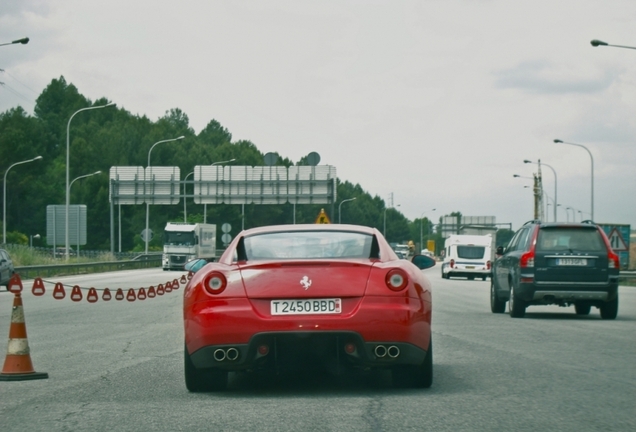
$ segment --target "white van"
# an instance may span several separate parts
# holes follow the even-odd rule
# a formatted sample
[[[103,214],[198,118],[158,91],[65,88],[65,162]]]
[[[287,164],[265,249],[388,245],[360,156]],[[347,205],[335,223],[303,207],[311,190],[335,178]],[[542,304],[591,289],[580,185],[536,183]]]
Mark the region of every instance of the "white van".
[[[487,235],[451,235],[445,240],[444,259],[441,267],[442,277],[446,279],[453,277],[466,277],[471,280],[477,277],[483,280],[491,276],[492,260],[493,262],[494,244],[493,237],[489,234]]]

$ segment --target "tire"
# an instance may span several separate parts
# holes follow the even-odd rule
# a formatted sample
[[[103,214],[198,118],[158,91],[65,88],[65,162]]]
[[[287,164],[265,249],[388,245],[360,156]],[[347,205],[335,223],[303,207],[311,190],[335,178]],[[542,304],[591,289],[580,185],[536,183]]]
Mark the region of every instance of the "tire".
[[[487,277],[488,276],[482,276],[482,281],[486,281]]]
[[[576,315],[588,315],[590,314],[591,306],[588,304],[584,304],[576,303],[575,306],[574,304],[575,308]]]
[[[525,315],[526,306],[525,302],[517,297],[515,291],[514,287],[514,283],[511,283],[510,286],[509,309],[509,313],[512,318],[523,318]]]
[[[402,388],[430,388],[433,382],[433,360],[432,339],[431,341],[424,360],[420,366],[408,365],[397,367],[392,370],[392,377],[394,386]]]
[[[600,308],[600,312],[601,318],[606,320],[613,319],[617,318],[618,306],[618,294],[615,299],[609,302],[604,303]]]
[[[491,312],[494,313],[505,313],[505,306],[506,302],[499,299],[499,298],[496,292],[494,281],[491,280],[490,294],[490,298]]]
[[[206,369],[202,370],[195,367],[186,348],[184,348],[184,371],[186,388],[191,392],[198,392],[221,391],[226,389],[227,385],[228,372],[217,369]]]

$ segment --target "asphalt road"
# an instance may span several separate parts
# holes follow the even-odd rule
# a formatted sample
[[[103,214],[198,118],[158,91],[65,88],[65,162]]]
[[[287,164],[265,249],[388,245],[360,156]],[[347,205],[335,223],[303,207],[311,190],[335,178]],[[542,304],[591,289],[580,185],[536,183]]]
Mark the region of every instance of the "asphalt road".
[[[182,289],[145,301],[73,302],[68,298],[54,301],[50,284],[45,295],[37,298],[30,293],[31,282],[26,280],[23,298],[31,356],[36,372],[47,372],[50,378],[36,381],[0,382],[0,431],[196,431],[200,430],[277,431],[400,431],[404,430],[463,431],[485,430],[502,431],[636,431],[636,287],[621,287],[618,319],[603,322],[595,308],[589,317],[575,316],[573,308],[530,307],[524,320],[489,312],[489,281],[441,280],[438,266],[426,271],[434,285],[433,331],[435,384],[428,390],[392,389],[390,373],[382,372],[338,378],[325,374],[301,374],[268,380],[243,374],[231,375],[229,389],[223,393],[189,394],[183,383],[183,333],[181,317]],[[156,270],[131,271],[54,279],[69,285],[135,288],[158,284],[180,275]],[[13,295],[4,291],[0,292],[0,337],[8,336]],[[0,340],[0,361],[5,361],[6,345]]]

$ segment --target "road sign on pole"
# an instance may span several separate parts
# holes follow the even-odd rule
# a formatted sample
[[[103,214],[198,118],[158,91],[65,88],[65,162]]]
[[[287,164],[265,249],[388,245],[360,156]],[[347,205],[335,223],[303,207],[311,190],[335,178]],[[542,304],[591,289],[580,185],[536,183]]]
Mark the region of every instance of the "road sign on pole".
[[[618,229],[614,228],[608,236],[612,249],[616,252],[628,251],[629,249],[626,243]]]

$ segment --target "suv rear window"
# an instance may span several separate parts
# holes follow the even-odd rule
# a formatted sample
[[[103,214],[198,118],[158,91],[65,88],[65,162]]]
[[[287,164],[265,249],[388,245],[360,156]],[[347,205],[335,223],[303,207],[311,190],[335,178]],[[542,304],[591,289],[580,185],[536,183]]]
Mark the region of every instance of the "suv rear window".
[[[605,246],[603,240],[597,229],[565,228],[544,228],[539,231],[537,242],[537,251],[571,251],[605,251]]]
[[[485,251],[485,247],[481,246],[457,246],[457,254],[458,258],[465,259],[483,259]]]

